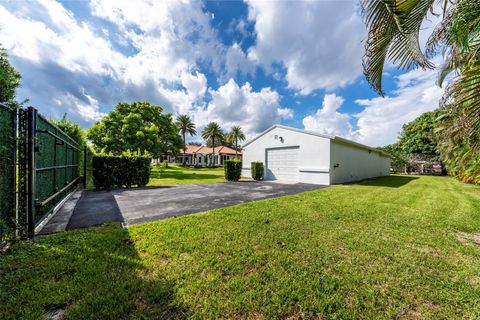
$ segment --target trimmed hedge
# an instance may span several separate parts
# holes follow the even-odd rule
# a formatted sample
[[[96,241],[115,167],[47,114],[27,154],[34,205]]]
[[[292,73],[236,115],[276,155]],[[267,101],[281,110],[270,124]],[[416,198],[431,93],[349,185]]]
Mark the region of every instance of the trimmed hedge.
[[[259,161],[254,161],[256,162],[251,162],[251,174],[253,179],[258,181],[259,180],[264,180],[264,167],[263,162]]]
[[[239,180],[241,176],[242,165],[242,161],[241,161],[237,159],[232,159],[234,160],[228,160],[224,161],[224,165],[225,179],[228,181],[239,181]]]
[[[95,155],[92,160],[93,172],[93,181],[96,189],[108,189],[116,187],[130,187],[134,185],[140,186],[144,186],[148,184],[150,175],[150,164],[151,160],[148,156],[128,155],[117,156],[107,155]]]

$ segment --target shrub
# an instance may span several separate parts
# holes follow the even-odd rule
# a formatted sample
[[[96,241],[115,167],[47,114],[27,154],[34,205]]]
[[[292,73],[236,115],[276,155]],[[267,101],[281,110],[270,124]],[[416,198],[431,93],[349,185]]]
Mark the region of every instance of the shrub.
[[[239,181],[239,180],[241,176],[242,165],[242,161],[241,161],[237,159],[232,159],[234,160],[228,160],[224,161],[224,165],[225,179],[228,181]]]
[[[148,156],[128,155],[117,156],[107,155],[95,155],[92,160],[93,170],[93,180],[95,188],[100,189],[107,189],[115,187],[130,187],[134,185],[140,186],[144,186],[148,183],[150,175],[150,159]]]
[[[163,168],[168,168],[168,160],[163,160],[162,164]]]
[[[256,161],[251,163],[251,174],[253,179],[258,181],[259,180],[263,180],[264,178],[264,167],[263,162],[259,161]]]

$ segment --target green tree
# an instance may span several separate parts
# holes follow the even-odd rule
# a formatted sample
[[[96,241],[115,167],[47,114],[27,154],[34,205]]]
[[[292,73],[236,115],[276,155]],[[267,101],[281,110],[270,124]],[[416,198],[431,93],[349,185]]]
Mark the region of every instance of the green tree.
[[[428,112],[421,115],[414,120],[404,125],[398,144],[401,149],[403,154],[408,155],[417,154],[421,154],[427,157],[431,161],[438,161],[439,157],[437,149],[437,143],[434,130],[436,125],[436,120],[438,117],[439,113],[435,111],[433,112]]]
[[[8,59],[8,55],[5,49],[0,46],[0,103],[4,103],[10,106],[17,106],[18,104],[16,101],[16,89],[20,86],[21,76],[19,72],[9,63]]]
[[[218,123],[214,122],[210,122],[204,129],[202,132],[202,138],[208,141],[211,141],[212,145],[213,153],[213,161],[215,161],[215,142],[218,141],[222,141],[223,138],[224,140],[224,134]]]
[[[186,144],[186,135],[188,134],[192,136],[196,135],[196,127],[192,120],[189,116],[185,114],[186,115],[179,115],[176,120],[176,124],[183,138],[183,147],[184,163],[185,165]]]
[[[407,162],[406,156],[405,155],[398,141],[396,143],[382,147],[378,147],[378,149],[383,151],[391,155],[392,157],[391,166],[393,170],[398,172],[402,171]]]
[[[92,143],[97,151],[115,154],[121,154],[124,152],[137,152],[144,154],[148,153],[155,157],[162,155],[168,152],[177,154],[182,145],[182,140],[178,133],[178,129],[172,119],[171,114],[162,114],[163,109],[161,107],[152,105],[147,102],[135,102],[131,103],[120,103],[104,118],[100,121],[94,124],[87,132],[87,137]]]
[[[243,141],[246,139],[245,135],[240,126],[234,126],[228,134],[227,133],[226,139],[229,143],[233,143],[235,150],[235,154],[237,157],[238,146],[239,148],[239,142]]]
[[[70,137],[78,144],[79,148],[79,161],[78,165],[79,174],[81,175],[83,174],[84,158],[84,147],[86,144],[85,130],[79,125],[71,121],[67,118],[67,114],[64,114],[60,120],[52,118],[50,118],[50,122],[55,125],[64,132]]]
[[[371,86],[383,97],[382,78],[384,64],[387,58],[401,68],[407,69],[412,67],[435,68],[430,59],[440,53],[444,54],[444,64],[440,67],[439,82],[440,86],[449,73],[453,77],[445,89],[444,97],[441,101],[441,115],[438,123],[440,157],[450,163],[449,172],[458,172],[457,175],[469,181],[480,181],[480,166],[477,160],[480,155],[480,145],[478,137],[480,130],[480,62],[480,0],[469,0],[443,1],[443,14],[441,22],[437,25],[427,42],[425,53],[421,49],[419,41],[420,28],[428,13],[432,11],[438,1],[432,0],[362,0],[362,8],[365,21],[368,27],[368,38],[366,42],[363,63],[364,73]],[[472,159],[467,162],[458,159]]]

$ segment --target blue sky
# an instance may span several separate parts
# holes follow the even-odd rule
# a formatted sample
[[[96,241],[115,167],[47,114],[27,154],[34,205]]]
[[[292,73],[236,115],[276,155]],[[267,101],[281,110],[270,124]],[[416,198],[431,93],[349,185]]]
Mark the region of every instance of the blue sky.
[[[422,113],[436,108],[442,92],[435,84],[436,70],[397,70],[387,62],[384,76],[385,98],[379,97],[367,84],[362,74],[361,62],[366,31],[357,1],[262,1],[258,0],[236,1],[106,1],[2,0],[0,4],[0,43],[7,49],[12,63],[23,75],[22,87],[19,92],[20,99],[30,98],[30,103],[47,116],[60,117],[64,114],[87,128],[100,119],[120,101],[147,101],[159,105],[172,114],[190,113],[200,130],[210,121],[218,121],[226,131],[233,125],[241,125],[250,138],[276,123],[344,137],[375,146],[385,145],[395,141],[402,126]],[[425,40],[436,21],[431,19],[423,26],[421,41]]]

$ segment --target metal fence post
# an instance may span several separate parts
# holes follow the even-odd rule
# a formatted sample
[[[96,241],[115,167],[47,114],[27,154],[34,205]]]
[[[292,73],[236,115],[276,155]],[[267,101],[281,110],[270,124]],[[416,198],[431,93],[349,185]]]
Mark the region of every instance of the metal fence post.
[[[36,167],[35,158],[35,140],[36,122],[37,110],[32,107],[28,107],[27,124],[27,159],[28,163],[27,186],[28,193],[27,208],[27,235],[30,239],[34,236],[35,228],[35,199],[36,195],[35,184],[35,165]]]

